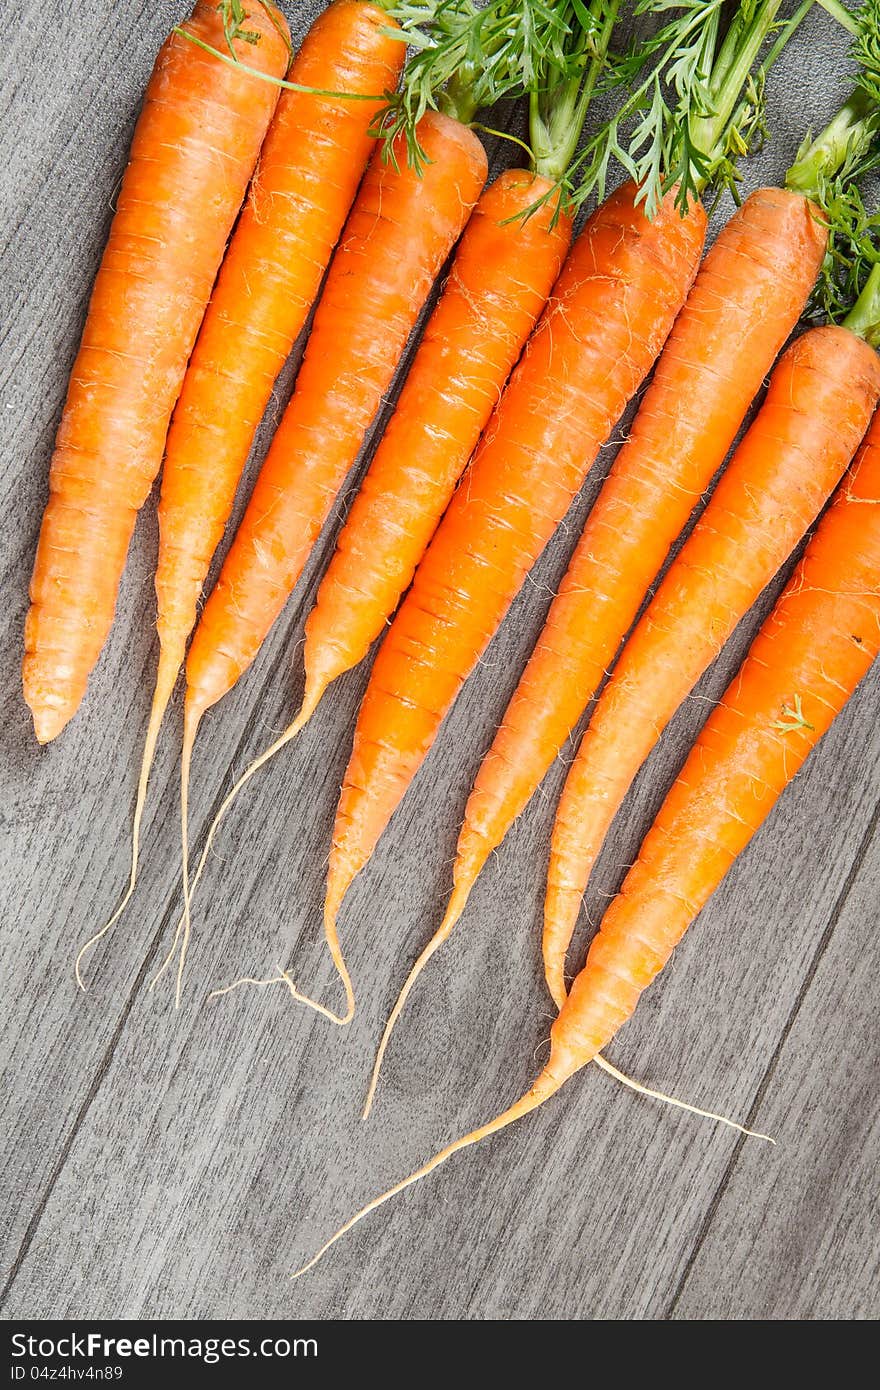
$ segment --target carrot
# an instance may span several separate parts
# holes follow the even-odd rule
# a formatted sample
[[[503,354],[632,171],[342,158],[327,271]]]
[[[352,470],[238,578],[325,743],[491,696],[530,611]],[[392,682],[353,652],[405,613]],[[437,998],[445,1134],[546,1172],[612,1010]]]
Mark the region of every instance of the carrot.
[[[494,633],[526,575],[558,525],[608,434],[657,356],[696,271],[705,232],[705,214],[698,204],[682,219],[670,192],[651,222],[636,201],[637,187],[627,182],[593,214],[571,252],[543,316],[487,428],[471,466],[449,506],[376,659],[358,719],[334,827],[325,905],[325,933],[347,997],[346,1023],[353,1014],[353,992],[338,942],[336,919],[344,894],[369,858],[378,839],[428,751],[453,700]]]
[[[112,926],[133,896],[136,883],[141,822],[160,728],[183,660],[205,578],[229,517],[239,480],[278,374],[302,328],[356,192],[374,142],[369,129],[382,103],[347,99],[345,95],[379,94],[395,85],[405,54],[404,44],[393,37],[394,23],[378,6],[353,0],[337,0],[316,19],[290,69],[288,81],[308,90],[283,90],[263,146],[258,167],[193,351],[168,435],[159,508],[159,549],[157,573],[159,663],[142,761],[132,830],[131,867],[128,888],[108,924],[84,946],[86,950]]]
[[[560,180],[564,179],[602,67],[619,6],[616,1],[600,0],[603,24],[599,34],[589,34],[572,18],[559,66],[587,47],[593,55],[586,77],[556,79],[550,64],[536,74],[541,99],[532,106],[530,128],[535,168],[508,170],[483,192],[465,231],[443,292],[426,329],[395,410],[354,502],[305,625],[305,690],[297,718],[246,769],[221,804],[204,843],[192,889],[201,877],[217,828],[246,782],[305,727],[330,683],[362,660],[396,609],[466,466],[558,275],[571,238],[571,219],[562,204]],[[474,12],[473,24],[485,23],[485,11]]]
[[[446,1147],[428,1163],[356,1213],[296,1275],[309,1270],[338,1239],[365,1216],[466,1147],[481,1141],[538,1107],[579,1070],[594,1060],[633,1012],[641,994],[665,964],[673,950],[880,653],[880,415],[875,415],[868,437],[788,585],[758,635],[742,667],[704,727],[591,946],[588,958],[552,1026],[550,1060],[528,1092],[498,1117]]]
[[[632,428],[595,505],[538,642],[481,767],[466,808],[453,871],[453,892],[440,926],[421,951],[404,982],[383,1031],[365,1104],[369,1113],[387,1043],[417,978],[460,919],[479,873],[541,781],[602,678],[671,545],[726,455],[751,401],[799,317],[823,259],[827,236],[816,206],[804,193],[770,188],[753,193],[725,227],[706,258],[665,347]],[[714,124],[700,138],[700,148],[713,149],[724,128]],[[712,99],[721,123],[732,98],[727,87]],[[834,146],[850,150],[852,130]],[[719,71],[728,72],[724,48],[719,55]],[[803,178],[808,167],[805,155],[800,163]]]
[[[117,591],[136,517],[159,470],[169,419],[230,230],[237,214],[278,97],[275,86],[221,63],[177,30],[164,43],[151,76],[73,369],[50,471],[48,503],[43,518],[31,584],[31,606],[26,620],[23,690],[40,744],[54,739],[77,711],[112,622]],[[233,50],[264,75],[281,76],[287,64],[286,27],[275,5],[258,4],[248,18],[250,40],[231,38]],[[227,42],[221,8],[200,0],[183,30],[190,38],[216,46]]]
[[[159,511],[160,547],[156,582],[159,605],[160,667],[157,688],[167,698],[182,660],[205,576],[230,512],[237,483],[277,375],[304,323],[358,187],[374,142],[368,131],[378,108],[370,103],[284,91],[261,153],[259,167],[197,342],[170,431]],[[404,45],[392,36],[394,23],[378,6],[356,0],[336,0],[315,22],[293,64],[289,79],[307,86],[351,93],[381,92],[395,85],[404,58]]]
[[[189,773],[194,742],[203,714],[228,692],[249,666],[294,587],[378,407],[432,283],[465,224],[486,177],[487,160],[478,138],[465,124],[431,110],[419,122],[417,137],[427,159],[421,171],[408,164],[404,136],[397,137],[390,161],[375,151],[331,265],[292,397],[273,440],[239,529],[193,636],[188,657],[181,778],[184,845],[184,899],[188,939],[189,903],[186,838]]]
[[[717,655],[740,620],[806,532],[852,458],[880,397],[880,359],[869,344],[845,327],[827,326],[808,331],[787,351],[774,372],[764,404],[719,483],[707,507],[632,634],[598,702],[564,787],[553,831],[544,924],[544,965],[556,999],[564,994],[563,965],[589,873],[613,819],[635,775],[682,701]]]

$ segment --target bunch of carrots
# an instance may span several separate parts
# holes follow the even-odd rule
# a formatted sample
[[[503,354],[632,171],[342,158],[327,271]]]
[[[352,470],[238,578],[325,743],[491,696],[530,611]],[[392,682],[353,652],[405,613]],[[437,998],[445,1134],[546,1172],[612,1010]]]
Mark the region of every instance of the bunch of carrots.
[[[464,810],[448,909],[405,979],[379,1045],[364,1112],[370,1111],[390,1034],[420,973],[463,915],[475,880],[595,699],[559,803],[550,847],[543,935],[544,974],[556,1008],[549,1061],[525,1096],[364,1208],[333,1237],[447,1158],[538,1107],[607,1046],[880,651],[880,221],[864,205],[859,180],[876,165],[880,110],[880,2],[815,1],[853,35],[854,88],[830,124],[798,150],[782,186],[750,193],[705,253],[707,191],[737,190],[738,164],[767,127],[763,80],[813,2],[668,0],[332,1],[295,52],[275,0],[200,0],[162,47],[144,101],[58,431],[26,622],[23,685],[39,742],[51,742],[77,711],[109,630],[134,522],[159,473],[158,667],[134,804],[129,880],[116,912],[80,949],[75,969],[122,915],[136,889],[142,826],[154,756],[177,681],[185,671],[181,765],[182,917],[163,970],[175,963],[179,1002],[196,892],[217,830],[242,788],[312,720],[331,684],[379,645],[355,728],[330,850],[323,928],[346,999],[340,1010],[306,996],[286,971],[279,978],[296,1000],[343,1026],[356,1009],[337,924],[344,900],[431,748],[440,726],[632,399],[650,376],[631,429],[600,491]],[[305,627],[303,700],[284,732],[250,765],[222,803],[191,873],[187,805],[200,721],[247,672],[297,584],[393,381],[414,328],[441,273],[444,281],[381,439],[362,477]],[[565,965],[591,869],[635,775],[688,693],[806,536],[807,549],[729,689],[710,715],[571,983]],[[274,383],[315,309],[295,384],[211,593],[204,588]],[[528,101],[528,140],[514,140],[520,162],[490,183],[481,135],[497,102],[514,96]],[[651,16],[646,37],[625,48],[619,26],[634,16]],[[596,93],[614,95],[613,116],[591,121]],[[729,453],[754,401],[761,403],[738,447]],[[597,203],[575,236],[581,208]]]

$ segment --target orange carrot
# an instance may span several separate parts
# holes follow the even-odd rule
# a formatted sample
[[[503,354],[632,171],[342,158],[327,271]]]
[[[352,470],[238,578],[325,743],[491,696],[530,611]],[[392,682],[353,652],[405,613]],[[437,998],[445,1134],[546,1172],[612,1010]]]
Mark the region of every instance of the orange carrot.
[[[467,220],[486,178],[487,160],[477,135],[458,121],[430,110],[418,124],[417,138],[428,159],[420,173],[408,164],[403,136],[396,141],[394,160],[375,151],[331,266],[293,394],[264,463],[245,514],[195,632],[188,656],[182,763],[185,927],[184,942],[188,936],[189,896],[186,842],[187,792],[193,743],[203,714],[227,692],[249,666],[296,583],[378,407],[432,283]]]
[[[430,111],[419,124],[418,139],[428,159],[420,177],[407,163],[402,139],[396,153],[397,167],[376,150],[331,267],[294,392],[257,481],[251,501],[196,630],[187,663],[187,726],[191,737],[202,715],[233,686],[252,660],[291,591],[380,402],[427,293],[475,203],[486,174],[486,157],[477,136],[457,121]]]
[[[591,513],[539,639],[480,770],[466,810],[455,864],[456,917],[477,875],[544,776],[611,663],[669,549],[724,460],[748,408],[797,321],[818,272],[826,243],[826,229],[806,198],[769,187],[752,194],[724,228],[708,254],[666,346],[627,439]]]
[[[523,222],[522,215],[553,188],[548,178],[513,169],[504,173],[481,195],[459,245],[449,277],[416,354],[396,408],[353,503],[306,624],[304,698],[295,720],[242,774],[220,806],[205,841],[193,885],[199,880],[220,822],[247,781],[306,725],[332,680],[359,664],[394,612],[468,462],[509,375],[549,295],[570,241],[571,220],[549,202]]]
[[[132,831],[131,871],[126,893],[107,925],[87,943],[85,950],[114,924],[133,895],[137,873],[140,829],[151,769],[161,725],[183,660],[205,578],[229,517],[239,479],[278,374],[302,328],[355,195],[374,142],[368,131],[380,105],[340,94],[380,94],[396,84],[406,46],[393,36],[394,22],[375,5],[354,0],[336,0],[313,24],[288,74],[288,80],[315,91],[283,91],[260,154],[259,164],[193,351],[168,436],[159,509],[159,549],[157,575],[159,663],[141,767]]]
[[[600,698],[566,782],[553,831],[545,913],[544,952],[546,974],[558,1003],[564,996],[563,966],[588,876],[611,823],[635,775],[684,698],[727,641],[733,629],[803,536],[852,458],[880,397],[880,359],[872,347],[848,328],[829,326],[810,330],[787,351],[774,372],[764,404],[698,522],[630,638]]]
[[[493,1120],[449,1145],[420,1169],[371,1202],[346,1223],[297,1274],[306,1272],[350,1228],[394,1195],[424,1177],[457,1152],[493,1134],[538,1107],[599,1053],[633,1012],[641,994],[661,970],[673,950],[880,653],[880,414],[876,416],[855,464],[818,529],[794,575],[756,639],[740,671],[709,718],[643,844],[639,857],[607,912],[583,967],[551,1028],[551,1051],[548,1063],[527,1094]]]
[[[752,194],[729,221],[708,253],[666,345],[628,437],[595,504],[538,641],[480,769],[466,808],[453,871],[453,892],[443,920],[414,963],[388,1019],[378,1051],[367,1104],[369,1108],[387,1042],[416,979],[459,920],[478,875],[547,772],[612,661],[672,543],[724,459],[752,399],[798,319],[821,264],[827,233],[814,205],[801,195],[767,187]]]
[[[555,530],[608,434],[659,352],[696,272],[705,231],[705,215],[698,204],[682,219],[670,193],[651,222],[635,202],[636,188],[631,182],[620,189],[591,217],[568,259],[545,312],[487,428],[473,462],[440,525],[377,658],[359,716],[335,823],[325,906],[325,933],[346,991],[347,1009],[340,1022],[353,1016],[353,993],[338,943],[336,917],[345,892],[363,866],[430,747],[445,714],[497,628],[528,571]]]
[[[24,693],[41,744],[55,738],[77,710],[112,622],[117,590],[136,517],[159,470],[168,423],[232,224],[237,216],[279,93],[276,86],[222,62],[179,33],[172,33],[161,49],[148,86],[104,255],[97,275],[51,463],[48,504],[43,519],[31,585],[31,606],[25,626]],[[287,64],[286,27],[278,9],[268,0],[249,15],[248,30],[259,42],[233,41],[236,56],[266,75],[280,78]],[[216,47],[226,44],[218,6],[199,0],[184,28],[193,38]]]

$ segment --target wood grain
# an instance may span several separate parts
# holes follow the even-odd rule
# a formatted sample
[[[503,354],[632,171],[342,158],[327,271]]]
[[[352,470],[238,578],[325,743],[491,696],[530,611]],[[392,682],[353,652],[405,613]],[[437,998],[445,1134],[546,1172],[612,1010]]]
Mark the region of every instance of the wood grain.
[[[140,518],[113,632],[80,715],[55,747],[36,748],[19,690],[22,620],[51,442],[140,94],[161,36],[183,7],[168,0],[71,7],[56,0],[24,0],[1,54],[0,186],[12,211],[3,238],[0,379],[3,687],[0,737],[4,1147],[0,1178],[6,1316],[105,1316],[425,1318],[871,1318],[878,1314],[876,1215],[880,1121],[873,1005],[876,993],[878,674],[872,674],[703,915],[612,1050],[617,1065],[683,1097],[755,1120],[780,1138],[775,1150],[634,1097],[590,1071],[548,1107],[371,1219],[309,1279],[291,1287],[286,1274],[341,1217],[463,1128],[493,1113],[530,1081],[549,1029],[549,1004],[541,981],[537,932],[549,827],[564,768],[556,767],[476,888],[466,919],[423,979],[389,1052],[385,1083],[369,1126],[356,1118],[379,1028],[405,967],[439,918],[464,798],[613,452],[609,448],[454,710],[431,757],[343,912],[342,931],[361,1006],[348,1032],[331,1029],[274,989],[206,1001],[207,987],[290,960],[302,985],[335,1002],[337,986],[320,942],[319,902],[334,805],[366,670],[342,679],[305,735],[251,788],[221,839],[198,910],[186,998],[176,1015],[167,991],[145,992],[179,906],[175,721],[161,748],[145,832],[148,857],[134,907],[90,961],[88,994],[77,993],[70,968],[77,945],[110,911],[125,876],[126,834],[155,658],[155,507]],[[293,599],[247,679],[209,716],[194,772],[194,825],[199,834],[224,788],[296,706],[302,624],[344,508],[341,502]],[[780,177],[809,120],[818,125],[846,89],[845,41],[814,13],[769,82],[774,140],[746,169],[746,188]],[[678,718],[629,798],[590,889],[587,912],[594,920],[760,617],[755,610]],[[297,34],[321,6],[285,5]],[[271,417],[256,443],[250,476],[271,435]],[[275,419],[290,388],[294,363],[278,386]]]

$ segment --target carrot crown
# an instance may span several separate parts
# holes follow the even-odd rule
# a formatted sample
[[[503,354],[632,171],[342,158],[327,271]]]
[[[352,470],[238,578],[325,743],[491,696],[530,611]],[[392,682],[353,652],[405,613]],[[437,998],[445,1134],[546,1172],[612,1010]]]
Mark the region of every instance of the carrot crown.
[[[569,11],[568,42],[562,44],[535,75],[530,86],[529,134],[536,172],[564,186],[598,82],[608,60],[609,47],[621,7],[621,0],[595,0],[590,4],[576,3],[558,8]]]
[[[847,182],[849,168],[854,164],[857,178],[860,173],[873,172],[880,164],[880,153],[875,146],[855,161],[847,161],[841,178],[826,186],[821,207],[829,227],[828,248],[817,286],[808,307],[807,316],[842,324],[874,347],[880,349],[880,213],[867,210],[856,182]]]
[[[785,186],[792,191],[799,192],[824,205],[829,184],[846,172],[852,177],[865,153],[870,150],[880,128],[880,108],[872,95],[861,84],[854,91],[818,137],[807,137],[786,175]]]
[[[874,262],[859,296],[851,310],[842,321],[844,326],[875,348],[880,350],[880,256]],[[877,257],[877,249],[875,245],[874,252]]]

